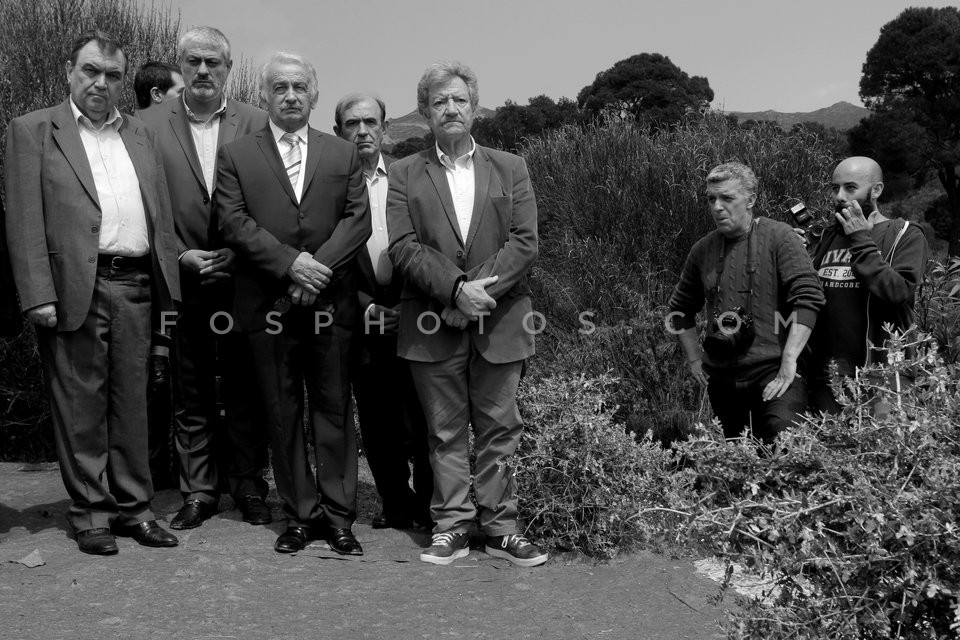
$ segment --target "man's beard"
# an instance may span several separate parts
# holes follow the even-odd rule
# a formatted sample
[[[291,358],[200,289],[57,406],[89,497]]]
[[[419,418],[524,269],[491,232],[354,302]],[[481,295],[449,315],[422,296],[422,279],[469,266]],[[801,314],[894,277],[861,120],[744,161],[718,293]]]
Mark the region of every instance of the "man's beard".
[[[856,199],[856,201],[860,206],[863,213],[864,217],[868,217],[877,209],[870,198],[864,199]],[[835,212],[840,213],[843,209],[851,206],[851,203],[837,203],[835,206]]]

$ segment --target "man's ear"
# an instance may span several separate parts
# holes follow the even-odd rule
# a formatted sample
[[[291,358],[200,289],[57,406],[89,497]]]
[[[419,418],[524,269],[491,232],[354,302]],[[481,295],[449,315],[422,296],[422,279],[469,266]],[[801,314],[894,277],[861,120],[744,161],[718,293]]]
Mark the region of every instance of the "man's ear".
[[[333,130],[336,136],[341,137],[341,131],[339,126],[335,125],[334,124]]]
[[[884,182],[879,182],[874,184],[871,188],[871,199],[876,203],[882,193],[884,186]]]
[[[164,96],[158,87],[152,87],[150,90],[150,97],[152,102],[158,104],[162,103]]]
[[[382,131],[386,131],[388,127],[389,123],[389,121],[383,121],[381,127]]]
[[[69,83],[69,77],[71,73],[73,66],[73,65],[69,59],[65,62],[65,72],[67,77],[68,85]]]

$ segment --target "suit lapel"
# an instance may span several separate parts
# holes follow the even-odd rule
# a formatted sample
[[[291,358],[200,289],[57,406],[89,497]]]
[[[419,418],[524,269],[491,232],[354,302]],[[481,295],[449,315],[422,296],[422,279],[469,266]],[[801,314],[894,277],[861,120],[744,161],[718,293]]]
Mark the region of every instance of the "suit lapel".
[[[473,241],[489,200],[489,185],[491,173],[491,162],[481,147],[477,146],[473,159],[474,163],[475,182],[474,203],[467,238],[465,244],[465,252],[469,253],[470,247]]]
[[[269,124],[257,134],[257,141],[267,163],[270,167],[279,183],[294,205],[294,206],[299,207],[295,192],[292,187],[273,137]]]
[[[322,148],[325,142],[321,133],[312,129],[308,129],[308,139],[307,162],[304,171],[306,172],[303,177],[303,185],[301,199],[305,196],[319,165]]]
[[[100,209],[95,182],[92,173],[80,136],[77,123],[74,119],[68,98],[61,106],[52,119],[54,127],[53,136],[66,159],[73,169],[83,187],[96,205]]]
[[[181,100],[172,111],[169,122],[182,149],[190,167],[195,177],[206,193],[206,183],[202,173],[188,118],[185,108]]]
[[[234,102],[230,99],[227,99],[226,108],[220,123],[217,148],[219,148],[235,139],[239,130],[240,118]]]
[[[123,122],[119,132],[138,179],[142,200],[149,219],[152,223],[148,226],[152,229],[156,221],[156,210],[152,190],[144,187],[155,184],[153,172],[154,163],[150,152],[147,148],[144,137],[139,130],[133,130],[127,121]]]
[[[440,162],[435,147],[428,151],[426,157],[426,170],[433,183],[438,195],[445,213],[452,228],[461,246],[465,245],[461,235],[458,221],[449,186],[443,166]]]

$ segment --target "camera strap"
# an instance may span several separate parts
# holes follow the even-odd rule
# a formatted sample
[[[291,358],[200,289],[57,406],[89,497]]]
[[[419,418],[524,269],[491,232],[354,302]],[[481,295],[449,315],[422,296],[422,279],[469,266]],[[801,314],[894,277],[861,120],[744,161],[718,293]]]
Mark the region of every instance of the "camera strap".
[[[748,284],[746,303],[744,307],[744,312],[752,317],[752,306],[755,274],[759,267],[757,240],[754,232],[759,223],[759,218],[754,218],[747,233],[747,244],[748,258],[747,262]],[[721,294],[721,284],[725,263],[727,244],[727,239],[720,235],[720,248],[716,276],[715,296],[719,304]]]

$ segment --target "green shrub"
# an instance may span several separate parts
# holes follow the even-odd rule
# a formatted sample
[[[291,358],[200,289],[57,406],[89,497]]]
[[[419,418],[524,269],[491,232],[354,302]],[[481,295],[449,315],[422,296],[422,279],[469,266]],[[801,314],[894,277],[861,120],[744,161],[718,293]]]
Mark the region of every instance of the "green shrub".
[[[593,557],[611,557],[649,541],[659,522],[654,518],[640,519],[637,515],[641,508],[666,503],[668,496],[679,490],[677,483],[683,478],[670,472],[673,465],[673,455],[647,437],[638,442],[612,419],[617,407],[606,402],[616,381],[609,377],[590,379],[583,376],[556,376],[523,383],[519,399],[525,425],[515,462],[519,491],[519,509],[529,534],[546,545],[577,550]]]
[[[679,510],[690,512],[689,532],[712,552],[774,578],[778,591],[770,603],[751,602],[734,614],[728,630],[732,638],[886,639],[957,638],[960,626],[960,382],[948,372],[928,339],[922,340],[915,358],[905,358],[902,341],[886,365],[873,367],[846,388],[849,397],[839,415],[813,418],[784,434],[774,450],[747,443],[727,445],[716,428],[703,428],[696,437],[677,446],[698,489]],[[909,373],[916,375],[916,384],[896,395],[876,383]],[[878,394],[894,407],[888,418],[874,419],[867,408]]]

